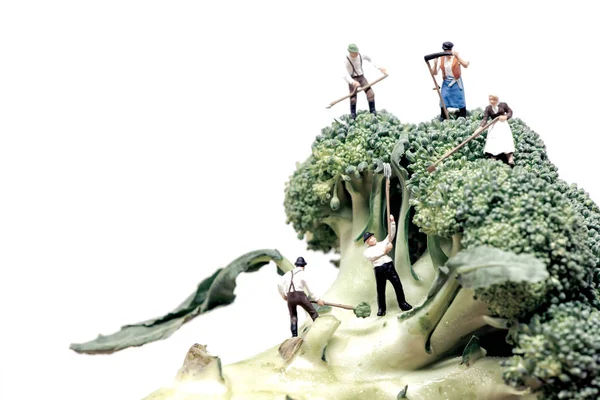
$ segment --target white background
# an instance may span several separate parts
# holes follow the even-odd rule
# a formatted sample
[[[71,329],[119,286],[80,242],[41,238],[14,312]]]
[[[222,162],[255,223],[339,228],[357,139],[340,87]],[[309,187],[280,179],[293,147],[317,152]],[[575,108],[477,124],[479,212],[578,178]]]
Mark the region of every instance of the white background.
[[[545,141],[550,156],[565,180],[578,183],[600,201],[600,186],[597,182],[598,95],[596,73],[599,62],[596,12],[591,1],[416,2],[150,1],[12,1],[0,5],[0,344],[0,398],[5,399],[139,399],[173,379],[190,345],[200,342],[227,364],[270,348],[289,336],[287,308],[276,292],[275,266],[239,278],[236,304],[196,318],[166,340],[104,356],[79,355],[67,349],[71,342],[83,342],[118,330],[120,326],[165,314],[185,299],[202,279],[243,253],[258,248],[278,248],[290,261],[302,254],[308,262],[307,272],[317,291],[324,291],[337,273],[326,257],[308,251],[284,219],[283,186],[298,162],[308,157],[313,139],[335,117],[348,112],[347,100],[328,110],[324,106],[348,92],[342,77],[347,44],[355,43],[379,65],[387,68],[390,77],[375,86],[377,108],[385,108],[407,123],[429,120],[439,113],[438,100],[422,56],[440,51],[442,42],[450,40],[471,66],[463,72],[468,109],[487,106],[487,94],[496,93]],[[365,64],[367,79],[374,80],[381,74]],[[364,96],[359,96],[359,109],[368,107]]]

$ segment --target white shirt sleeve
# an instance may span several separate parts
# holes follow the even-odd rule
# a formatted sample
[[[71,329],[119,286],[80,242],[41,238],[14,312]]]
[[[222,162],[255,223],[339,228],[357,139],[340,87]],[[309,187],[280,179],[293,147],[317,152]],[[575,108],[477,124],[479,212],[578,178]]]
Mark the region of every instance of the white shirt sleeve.
[[[315,301],[318,301],[319,299],[310,289],[304,277],[304,272],[302,275],[302,283],[307,294],[309,299],[311,299]]]
[[[384,242],[387,244],[392,242],[395,236],[396,232],[396,225],[394,220],[391,225],[391,230],[383,241]]]

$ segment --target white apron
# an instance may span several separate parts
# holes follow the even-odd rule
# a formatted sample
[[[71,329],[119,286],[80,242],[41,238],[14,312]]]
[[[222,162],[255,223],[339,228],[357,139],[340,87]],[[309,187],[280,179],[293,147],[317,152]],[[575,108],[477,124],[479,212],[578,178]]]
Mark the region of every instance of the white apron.
[[[489,153],[495,156],[504,153],[514,153],[514,141],[511,129],[507,121],[498,121],[488,128],[488,132],[486,142],[484,149],[484,153]]]

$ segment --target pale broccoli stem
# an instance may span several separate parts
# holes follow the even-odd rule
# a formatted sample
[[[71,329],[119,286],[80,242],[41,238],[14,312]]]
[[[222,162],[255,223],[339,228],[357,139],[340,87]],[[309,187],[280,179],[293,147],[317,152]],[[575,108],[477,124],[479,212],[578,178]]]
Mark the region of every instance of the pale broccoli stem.
[[[371,188],[369,196],[369,219],[360,236],[355,239],[358,241],[362,241],[362,233],[365,231],[369,231],[373,233],[378,237],[382,239],[387,229],[387,224],[383,224],[385,212],[383,205],[385,193],[382,186],[385,177],[381,174],[376,174],[370,173],[370,184]]]
[[[348,181],[344,181],[344,185],[349,194],[350,194],[352,205],[353,236],[358,236],[363,231],[365,226],[367,226],[369,218],[369,207],[367,199],[369,198],[363,195],[363,187],[362,182],[356,179],[352,179]]]
[[[398,218],[397,236],[395,244],[394,260],[400,275],[400,279],[408,283],[406,271],[409,271],[412,278],[416,281],[422,280],[414,270],[410,258],[408,240],[408,236],[410,224],[410,191],[407,186],[408,173],[404,167],[400,166],[399,161],[404,150],[404,145],[399,144],[394,149],[391,156],[391,165],[394,175],[397,176],[401,187],[402,200]]]
[[[430,290],[426,300],[423,304],[399,316],[400,320],[410,319],[417,321],[421,334],[426,338],[425,345],[425,352],[432,353],[430,342],[431,337],[452,302],[460,290],[460,286],[455,273],[449,275],[440,270],[438,275]],[[456,255],[462,248],[461,243],[462,235],[456,233],[452,238],[452,247],[450,257]],[[455,342],[449,339],[448,348],[455,347]],[[439,351],[435,349],[436,354],[442,355],[444,351]]]
[[[474,332],[487,328],[502,329],[509,329],[513,322],[502,318],[492,317],[488,306],[485,302],[475,299],[473,290],[460,288],[456,274],[453,274],[446,279],[442,288],[428,305],[428,308],[424,310],[429,318],[428,323],[433,326],[425,350],[434,354],[444,354],[465,343]],[[456,234],[452,236],[453,242],[450,257],[456,255],[461,248],[460,241],[462,235]],[[443,270],[437,278],[443,277]]]
[[[489,315],[488,307],[485,303],[473,299],[473,290],[467,289],[459,289],[454,299],[443,315],[432,334],[430,338],[429,345],[432,352],[437,354],[446,352],[453,349],[455,346],[463,344],[469,339],[474,332],[491,323],[499,326]]]
[[[356,241],[362,240],[362,236],[365,231],[373,232],[380,240],[383,232],[381,221],[383,213],[382,202],[383,193],[381,188],[383,179],[383,175],[374,173],[373,171],[365,171],[360,178],[354,178],[344,180],[344,186],[350,195],[351,200],[353,227],[353,235]]]

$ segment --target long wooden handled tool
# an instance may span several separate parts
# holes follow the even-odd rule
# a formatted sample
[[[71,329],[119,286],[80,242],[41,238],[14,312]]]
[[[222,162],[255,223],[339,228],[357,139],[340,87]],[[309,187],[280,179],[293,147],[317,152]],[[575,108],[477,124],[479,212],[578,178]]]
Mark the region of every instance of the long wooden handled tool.
[[[347,305],[335,303],[324,302],[324,305],[328,306],[341,308],[349,310],[353,310],[356,308],[348,305]],[[316,301],[311,301],[312,303],[316,303]]]
[[[451,56],[453,53],[441,52],[440,53],[436,53],[424,56],[424,59],[428,67],[431,76],[434,82],[434,88],[437,92],[441,102],[442,106],[446,119],[449,119],[449,115],[443,99],[438,85],[430,65],[429,62],[431,59],[435,59],[444,56]]]
[[[365,318],[371,315],[371,311],[370,305],[366,302],[361,302],[358,306],[354,307],[347,305],[334,303],[324,302],[324,305],[328,306],[341,308],[353,311],[356,317],[361,318]],[[312,303],[316,303],[316,301],[311,301]]]
[[[368,84],[363,87],[355,88],[353,92],[341,98],[330,103],[326,108],[328,109],[332,107],[334,105],[344,100],[353,96],[357,93],[361,91],[367,90],[370,87],[388,77],[388,74],[384,74],[383,76]]]
[[[390,209],[390,198],[389,194],[390,188],[390,179],[392,174],[391,165],[388,163],[384,163],[383,166],[383,172],[386,179],[386,202],[388,230],[388,235],[391,235],[391,230]]]
[[[478,136],[486,129],[498,121],[500,117],[496,117],[496,118],[482,128],[477,129],[474,134],[469,137],[453,149],[445,154],[438,160],[427,168],[427,171],[431,173],[431,172],[435,171],[437,164],[444,160],[453,154],[469,142]]]

